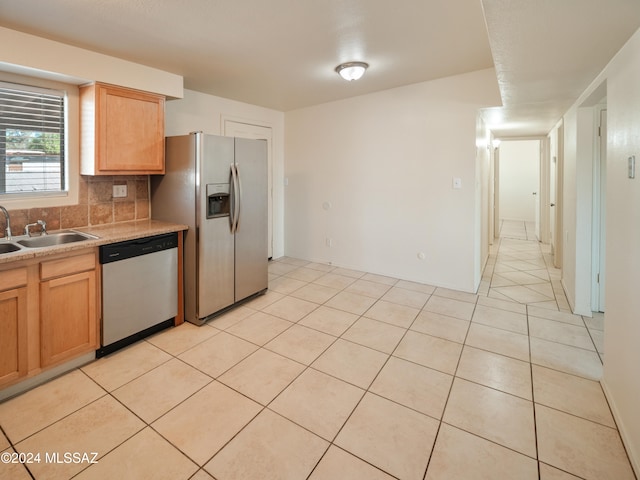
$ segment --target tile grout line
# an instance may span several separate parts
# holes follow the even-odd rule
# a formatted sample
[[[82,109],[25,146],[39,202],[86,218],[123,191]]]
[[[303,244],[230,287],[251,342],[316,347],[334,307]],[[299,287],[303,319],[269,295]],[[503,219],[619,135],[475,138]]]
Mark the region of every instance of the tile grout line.
[[[529,307],[527,304],[526,309],[527,328],[529,352],[529,368],[531,383],[531,392],[534,436],[535,442],[536,460],[539,480],[541,480],[540,457],[540,449],[538,431],[538,425],[536,411],[536,401],[534,380],[533,365],[531,342],[531,336],[529,318]]]
[[[453,389],[453,385],[457,377],[457,373],[464,350],[471,326],[473,320],[473,316],[477,307],[477,298],[474,308],[470,318],[460,352],[452,378],[443,407],[441,417],[439,421],[438,426],[431,451],[427,463],[423,476],[425,479],[429,468],[431,463],[442,425],[444,423],[444,418],[451,395]]]
[[[354,454],[354,453],[344,449],[336,444],[335,445],[335,441],[345,426],[365,397],[367,393],[374,394],[369,389],[376,379],[384,367],[388,362],[392,355],[393,354],[386,354],[387,358],[375,376],[366,388],[360,387],[328,373],[315,369],[312,365],[315,361],[310,363],[296,378],[298,378],[306,371],[310,369],[314,370],[318,372],[331,377],[360,389],[363,390],[363,394],[353,408],[341,426],[332,438],[332,439],[328,441],[328,446],[323,453],[319,458],[314,466],[307,476],[308,479],[313,473],[329,450],[333,446],[340,449],[379,470],[390,475],[390,473],[385,471]],[[350,326],[345,329],[340,336],[336,337],[334,341],[328,346],[316,357],[316,361],[321,356],[330,348],[338,342],[338,340],[341,340],[356,344],[356,345],[376,351],[378,351],[367,346],[361,345],[343,338],[342,337],[357,321],[364,317],[366,310],[363,314],[358,316],[350,325]],[[273,410],[269,409],[271,411],[279,415],[283,418],[293,423],[326,441],[323,437],[292,420]],[[278,398],[295,380],[295,379],[286,387],[275,397],[269,403],[265,408],[266,408]],[[382,297],[380,297],[371,306],[367,311],[375,305]],[[408,327],[402,337],[403,339],[408,331]],[[344,291],[349,286],[343,288],[340,292]],[[300,322],[304,317],[297,321]],[[400,339],[399,344],[402,339]]]

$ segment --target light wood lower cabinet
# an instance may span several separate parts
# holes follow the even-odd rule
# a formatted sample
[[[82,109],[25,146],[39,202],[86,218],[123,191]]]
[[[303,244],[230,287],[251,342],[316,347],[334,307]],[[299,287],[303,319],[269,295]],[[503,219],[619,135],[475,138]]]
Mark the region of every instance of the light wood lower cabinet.
[[[36,375],[46,369],[95,350],[98,346],[99,296],[97,251],[90,249],[47,257],[41,260],[34,259],[16,262],[15,268],[9,269],[7,265],[0,265],[0,388],[17,382],[26,377]]]
[[[1,277],[0,284],[0,385],[12,383],[26,376],[28,372],[27,312],[27,268],[18,268],[0,273]]]
[[[66,276],[42,282],[40,286],[40,325],[41,347],[41,366],[45,367],[60,363],[82,354],[96,349],[96,271],[89,271]]]

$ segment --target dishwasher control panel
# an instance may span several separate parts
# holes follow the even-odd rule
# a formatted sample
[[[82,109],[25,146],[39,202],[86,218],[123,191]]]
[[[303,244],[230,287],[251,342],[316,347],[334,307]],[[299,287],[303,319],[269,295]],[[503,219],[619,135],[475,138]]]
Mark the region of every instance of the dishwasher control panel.
[[[124,241],[101,246],[100,249],[100,263],[105,264],[152,253],[178,247],[178,233],[165,234]]]

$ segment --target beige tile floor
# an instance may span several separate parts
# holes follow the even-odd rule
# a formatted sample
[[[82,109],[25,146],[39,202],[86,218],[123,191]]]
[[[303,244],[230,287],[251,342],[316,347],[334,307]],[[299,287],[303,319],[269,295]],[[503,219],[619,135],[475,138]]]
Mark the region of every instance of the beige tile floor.
[[[478,295],[287,258],[270,263],[270,292],[200,327],[187,324],[171,329],[0,404],[0,451],[40,455],[40,463],[20,464],[0,463],[0,479],[218,479],[431,479],[635,479],[600,384],[603,319],[572,316],[557,282],[560,274],[549,266],[549,254],[535,242],[509,235],[511,228],[493,248]],[[88,458],[65,463],[64,452],[88,453]],[[53,453],[59,453],[59,463],[51,463]],[[97,464],[87,463],[96,451]]]

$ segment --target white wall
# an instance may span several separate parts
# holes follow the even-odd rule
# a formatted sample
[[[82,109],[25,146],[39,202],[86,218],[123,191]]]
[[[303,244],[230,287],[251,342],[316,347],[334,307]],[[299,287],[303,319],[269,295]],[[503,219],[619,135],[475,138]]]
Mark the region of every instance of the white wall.
[[[3,204],[10,209],[18,209],[72,205],[77,204],[79,196],[79,95],[77,85],[94,81],[99,81],[162,94],[172,97],[181,97],[183,93],[183,80],[181,76],[142,65],[5,28],[0,26],[0,80],[5,81],[58,89],[66,92],[68,113],[67,145],[69,192],[47,196],[37,195],[25,195],[3,198]]]
[[[0,70],[26,75],[31,75],[76,84],[97,81],[153,92],[176,98],[182,97],[183,87],[183,77],[171,73],[54,41],[0,27]]]
[[[565,132],[564,207],[564,233],[567,237],[564,248],[563,280],[568,294],[572,294],[574,303],[579,306],[583,299],[585,288],[581,283],[590,281],[590,221],[592,182],[591,173],[593,141],[592,134],[593,108],[606,84],[608,128],[607,155],[607,207],[606,274],[605,351],[603,385],[636,473],[640,473],[640,378],[638,372],[640,361],[640,298],[637,287],[640,283],[640,218],[638,214],[640,202],[640,175],[635,179],[627,179],[627,159],[631,154],[640,159],[640,30],[634,35],[564,117]],[[589,271],[584,271],[584,264],[589,265]]]
[[[478,265],[475,246],[476,230],[476,116],[479,108],[500,103],[494,70],[490,69],[292,111],[285,113],[285,177],[289,180],[285,192],[285,250],[287,255],[468,291],[475,291]],[[462,179],[462,189],[452,189],[453,176]],[[424,260],[418,258],[419,253],[424,253]]]
[[[535,222],[535,207],[538,197],[531,194],[539,191],[540,163],[540,140],[511,140],[509,141],[502,141],[499,147],[500,151],[499,185],[500,219]]]
[[[487,127],[480,114],[478,114],[476,128],[476,199],[476,240],[475,247],[476,251],[475,258],[476,263],[474,267],[475,277],[474,284],[479,286],[484,268],[489,256],[489,246],[493,240],[492,218],[491,214],[493,202],[492,188],[493,184],[492,177],[493,172],[491,162],[491,157],[493,149],[491,132]],[[489,285],[485,284],[483,291],[487,291]]]
[[[562,232],[557,232],[557,235],[562,235],[563,247],[562,282],[567,298],[572,310],[575,310],[576,261],[576,224],[577,202],[576,190],[577,138],[577,107],[574,107],[564,115],[564,154],[563,177],[563,207],[562,211],[563,219],[563,225]]]
[[[640,378],[637,370],[640,363],[640,296],[637,289],[640,284],[640,218],[638,214],[640,203],[640,175],[632,180],[627,177],[627,159],[630,154],[640,158],[640,34],[639,30],[613,61],[607,70],[607,105],[608,127],[607,160],[607,238],[606,243],[607,273],[605,327],[605,348],[604,383],[634,464],[636,474],[640,474]]]
[[[282,180],[283,176],[284,152],[284,114],[281,112],[194,91],[184,90],[184,98],[166,101],[166,124],[165,131],[167,136],[186,134],[193,131],[202,131],[206,133],[219,135],[223,134],[222,127],[222,118],[231,118],[253,124],[268,126],[272,127],[273,139],[273,176],[274,180],[273,205],[273,233],[274,237],[273,254],[274,258],[284,255],[284,196]]]

